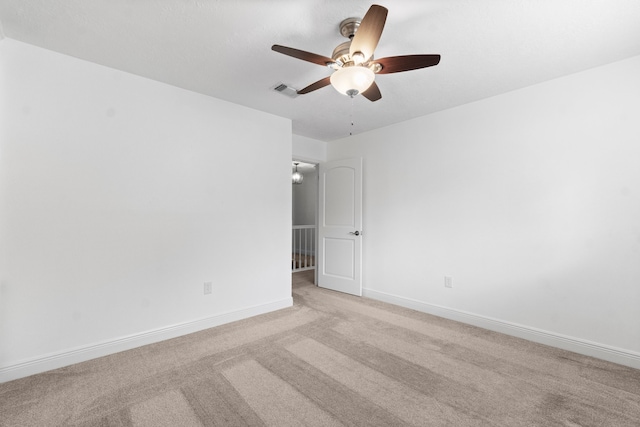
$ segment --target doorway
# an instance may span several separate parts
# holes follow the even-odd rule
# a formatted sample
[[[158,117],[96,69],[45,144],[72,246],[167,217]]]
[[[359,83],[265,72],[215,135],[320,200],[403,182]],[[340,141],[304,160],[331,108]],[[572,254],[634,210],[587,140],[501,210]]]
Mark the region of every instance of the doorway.
[[[292,171],[292,273],[313,270],[316,286],[360,296],[362,295],[362,158],[352,158],[316,164],[311,164],[294,160]],[[300,174],[303,179],[295,179]]]
[[[293,159],[292,165],[292,273],[316,269],[317,228],[318,180],[318,165]],[[303,179],[294,181],[293,175],[297,171]]]

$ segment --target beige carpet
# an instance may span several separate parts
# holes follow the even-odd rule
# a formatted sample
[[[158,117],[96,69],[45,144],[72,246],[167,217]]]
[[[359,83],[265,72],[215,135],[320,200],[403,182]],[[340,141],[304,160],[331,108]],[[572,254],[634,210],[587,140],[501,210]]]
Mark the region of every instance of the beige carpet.
[[[640,426],[640,371],[521,340],[383,303],[319,289],[310,284],[313,271],[294,274],[294,307],[273,313],[7,383],[0,384],[0,426],[202,426],[268,425],[273,426],[331,426],[335,425],[384,426]]]

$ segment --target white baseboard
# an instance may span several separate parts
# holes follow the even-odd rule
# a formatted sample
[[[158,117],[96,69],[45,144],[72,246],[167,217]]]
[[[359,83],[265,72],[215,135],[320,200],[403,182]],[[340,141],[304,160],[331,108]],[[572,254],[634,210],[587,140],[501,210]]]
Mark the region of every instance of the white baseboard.
[[[91,345],[79,347],[65,351],[42,356],[0,368],[0,383],[9,381],[104,356],[184,335],[239,320],[293,306],[293,301],[290,297],[281,300],[242,309],[196,320],[173,325]]]
[[[613,347],[602,344],[538,329],[449,308],[419,301],[370,289],[363,289],[363,296],[426,313],[472,325],[539,343],[608,361],[635,368],[640,370],[640,353],[628,350]]]

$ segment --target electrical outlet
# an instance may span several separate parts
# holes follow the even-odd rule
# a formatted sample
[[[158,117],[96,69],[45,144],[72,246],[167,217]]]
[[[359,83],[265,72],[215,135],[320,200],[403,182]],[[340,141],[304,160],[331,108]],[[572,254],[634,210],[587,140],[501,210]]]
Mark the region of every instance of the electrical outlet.
[[[205,282],[204,285],[204,293],[205,295],[213,293],[212,292],[212,282]]]
[[[447,288],[452,288],[452,277],[448,276],[445,276],[444,279],[444,286]]]

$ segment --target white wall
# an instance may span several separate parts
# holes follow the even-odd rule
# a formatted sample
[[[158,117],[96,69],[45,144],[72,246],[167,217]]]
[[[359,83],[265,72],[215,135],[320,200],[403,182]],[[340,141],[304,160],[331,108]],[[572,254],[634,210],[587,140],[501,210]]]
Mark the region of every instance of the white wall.
[[[311,163],[323,162],[326,161],[327,155],[327,143],[325,142],[294,134],[292,137],[292,150],[293,158],[299,160]]]
[[[290,184],[291,124],[288,120],[6,39],[0,42],[0,318],[0,381],[291,305],[290,271],[291,195]],[[203,282],[212,282],[213,295],[203,295]],[[251,173],[238,173],[238,158]],[[253,253],[251,268],[245,262],[249,253]]]
[[[364,158],[364,288],[367,295],[626,364],[640,367],[640,119],[640,56],[634,58],[342,140],[328,143],[328,160],[360,156]],[[444,288],[444,276],[452,276],[453,288]]]

